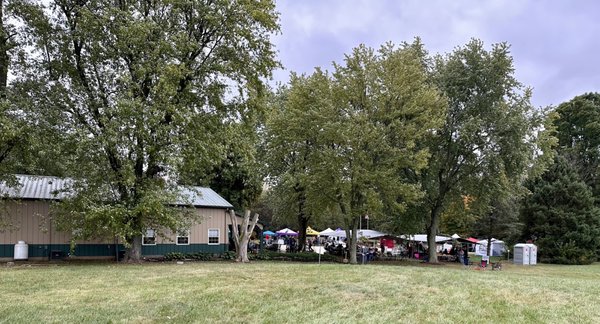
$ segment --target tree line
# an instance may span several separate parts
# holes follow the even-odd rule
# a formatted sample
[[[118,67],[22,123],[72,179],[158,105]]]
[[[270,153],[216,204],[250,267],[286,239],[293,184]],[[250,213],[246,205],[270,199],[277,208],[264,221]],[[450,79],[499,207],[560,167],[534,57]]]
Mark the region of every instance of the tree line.
[[[427,231],[429,246],[435,246],[435,235],[443,232],[536,241],[543,261],[588,264],[599,256],[600,215],[598,211],[598,119],[600,100],[598,94],[585,94],[555,108],[533,108],[530,89],[516,80],[508,43],[493,44],[489,49],[476,39],[446,54],[429,54],[419,39],[397,45],[388,43],[376,49],[359,44],[329,71],[319,68],[310,74],[291,74],[287,84],[271,88],[266,81],[280,64],[269,36],[280,31],[273,1],[218,0],[186,1],[17,0],[0,4],[0,180],[11,182],[15,173],[63,176],[74,179],[73,196],[53,206],[53,216],[60,229],[76,232],[76,240],[100,236],[119,237],[127,244],[127,258],[140,259],[142,233],[149,227],[174,231],[194,220],[185,209],[171,208],[168,202],[178,198],[178,185],[209,185],[232,203],[239,212],[258,209],[268,223],[298,226],[302,245],[307,225],[342,226],[348,231],[351,263],[356,263],[357,228],[367,214],[372,226],[397,235]],[[429,260],[437,260],[435,248],[429,250]]]

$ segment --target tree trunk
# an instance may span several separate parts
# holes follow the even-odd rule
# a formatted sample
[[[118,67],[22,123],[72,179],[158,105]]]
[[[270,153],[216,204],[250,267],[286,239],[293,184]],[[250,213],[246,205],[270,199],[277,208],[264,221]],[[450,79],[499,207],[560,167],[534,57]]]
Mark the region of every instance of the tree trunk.
[[[126,248],[126,252],[125,256],[124,261],[129,262],[134,262],[138,263],[141,262],[142,258],[142,237],[141,235],[137,235],[132,238],[127,240],[129,247]]]
[[[252,233],[258,220],[259,215],[255,213],[252,220],[250,221],[251,210],[246,210],[240,229],[238,230],[237,216],[235,215],[235,211],[231,210],[230,209],[229,214],[232,225],[232,229],[233,231],[232,236],[235,244],[236,250],[236,261],[239,262],[245,263],[249,262],[248,253],[248,244]]]
[[[437,257],[436,244],[436,236],[438,232],[440,215],[441,209],[441,203],[437,202],[431,211],[431,217],[427,235],[429,263],[438,263]]]
[[[491,256],[491,248],[492,248],[491,244],[492,236],[494,232],[494,218],[495,218],[493,214],[496,211],[491,211],[489,217],[489,221],[488,225],[489,225],[487,232],[487,240],[488,242],[486,252],[487,252],[487,256]]]
[[[305,246],[306,238],[306,231],[308,224],[308,218],[305,211],[306,199],[306,195],[303,187],[298,183],[297,183],[294,188],[298,196],[298,212],[297,217],[300,228],[299,230],[298,243],[298,250],[303,251]]]
[[[245,263],[249,262],[248,251],[248,240],[243,240],[240,244],[239,248],[237,253],[236,262],[240,262]]]
[[[305,247],[306,239],[306,230],[308,226],[308,222],[309,218],[304,215],[303,215],[298,219],[300,227],[298,235],[298,248],[299,252],[300,252],[304,251]]]
[[[357,264],[357,256],[356,258],[357,252],[357,224],[356,220],[354,220],[351,225],[352,229],[352,233],[349,233],[349,230],[346,230],[347,242],[346,242],[349,253],[349,263],[352,264]]]

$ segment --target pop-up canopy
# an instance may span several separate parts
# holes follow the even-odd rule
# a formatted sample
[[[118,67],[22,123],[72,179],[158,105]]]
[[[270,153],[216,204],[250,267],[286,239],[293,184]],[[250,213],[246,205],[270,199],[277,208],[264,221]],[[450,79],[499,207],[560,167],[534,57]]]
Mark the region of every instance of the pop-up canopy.
[[[322,236],[328,236],[336,231],[332,230],[334,229],[328,228],[324,230],[319,233]]]
[[[264,231],[262,234],[263,236],[267,236],[267,235],[271,236],[275,236],[277,234],[271,231],[267,230],[268,231]]]
[[[284,228],[284,229],[277,231],[276,234],[282,236],[297,236],[298,234],[298,233],[288,228]]]
[[[307,235],[312,236],[316,236],[321,234],[317,231],[311,228],[312,227],[307,227],[306,232]]]
[[[357,231],[357,237],[359,238],[363,237],[368,238],[375,238],[380,237],[388,235],[387,234],[374,230],[370,230],[362,229]],[[344,230],[338,229],[336,231],[332,231],[328,233],[321,232],[322,237],[323,236],[345,237],[346,237],[346,233]]]
[[[400,238],[410,241],[422,242],[427,243],[427,235],[425,234],[417,234],[413,235],[401,235]],[[451,237],[441,236],[436,235],[436,243],[439,243],[448,241],[452,239]]]

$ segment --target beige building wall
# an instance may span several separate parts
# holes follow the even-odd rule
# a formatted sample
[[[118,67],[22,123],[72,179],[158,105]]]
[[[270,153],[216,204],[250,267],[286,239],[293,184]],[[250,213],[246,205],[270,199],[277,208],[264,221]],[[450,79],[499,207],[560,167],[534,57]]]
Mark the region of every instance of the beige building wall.
[[[24,241],[29,244],[48,244],[50,241],[52,226],[48,217],[49,207],[49,203],[45,201],[24,201],[14,202],[4,202],[0,208],[3,220],[7,221],[8,227],[3,229],[0,233],[0,244],[15,244],[19,241]]]
[[[226,210],[221,208],[197,208],[196,213],[198,214],[200,223],[193,224],[189,230],[190,234],[189,244],[208,244],[208,235],[209,229],[219,229],[219,244],[224,244],[228,243],[227,232],[228,224],[231,224]],[[176,235],[168,231],[164,233],[163,237],[157,237],[156,242],[158,244],[174,244],[176,241]]]
[[[5,202],[1,210],[3,217],[12,225],[7,229],[0,231],[0,244],[15,244],[20,240],[30,244],[69,244],[71,234],[57,231],[49,216],[51,201],[35,200],[23,200],[16,202]],[[226,209],[220,208],[197,208],[196,212],[199,216],[200,223],[192,225],[190,229],[190,244],[208,244],[208,235],[209,229],[219,229],[219,244],[228,244],[228,226],[231,222]],[[176,234],[165,233],[165,237],[157,237],[156,244],[176,244]],[[79,241],[76,243],[85,244],[105,243],[113,245],[114,240],[97,240]],[[242,219],[237,217],[240,225]]]

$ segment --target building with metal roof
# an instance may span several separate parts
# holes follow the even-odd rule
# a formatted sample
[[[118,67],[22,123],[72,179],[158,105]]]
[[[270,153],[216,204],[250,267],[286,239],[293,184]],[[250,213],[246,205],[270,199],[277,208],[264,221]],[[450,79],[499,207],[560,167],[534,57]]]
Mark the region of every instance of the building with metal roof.
[[[71,250],[71,234],[59,231],[52,217],[52,203],[66,198],[72,193],[71,188],[74,180],[48,176],[16,175],[17,186],[10,186],[5,182],[0,182],[0,199],[5,199],[0,210],[2,220],[11,225],[10,229],[5,228],[0,231],[0,260],[12,260],[15,256],[16,246],[22,241],[27,243],[27,254],[29,259],[80,258],[115,258],[124,247],[115,237],[83,241],[78,241],[74,250]],[[161,256],[171,252],[190,253],[223,253],[229,250],[229,235],[232,224],[228,211],[234,207],[226,200],[210,188],[181,186],[179,198],[173,205],[184,206],[193,206],[199,220],[191,224],[189,228],[181,229],[175,234],[167,230],[160,231],[149,227],[142,237],[142,255],[146,257]]]
[[[59,200],[66,198],[69,194],[69,190],[73,181],[72,179],[49,176],[25,175],[15,175],[18,185],[16,186],[8,186],[6,182],[0,182],[0,195],[15,199]],[[210,188],[191,186],[186,187],[180,186],[180,198],[173,205],[191,205],[196,207],[233,208],[230,203]]]

